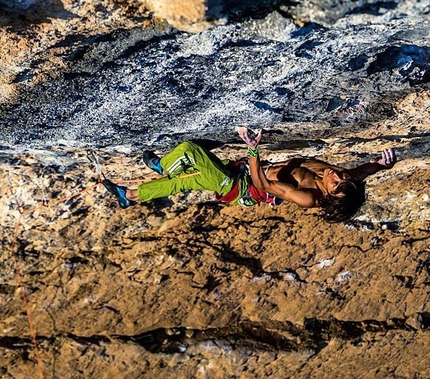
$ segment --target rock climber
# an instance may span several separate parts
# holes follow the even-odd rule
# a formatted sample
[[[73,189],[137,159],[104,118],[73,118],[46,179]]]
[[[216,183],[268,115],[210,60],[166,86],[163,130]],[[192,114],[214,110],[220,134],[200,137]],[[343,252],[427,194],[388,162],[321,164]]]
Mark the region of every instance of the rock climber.
[[[397,160],[394,149],[383,150],[381,157],[352,169],[347,169],[315,159],[301,158],[294,158],[286,161],[273,163],[260,161],[258,146],[262,137],[262,130],[255,136],[250,130],[240,126],[238,133],[248,146],[248,160],[229,162],[222,161],[211,152],[192,142],[183,142],[166,155],[160,158],[150,151],[144,151],[143,161],[150,168],[164,177],[140,184],[137,189],[130,189],[115,184],[107,179],[101,181],[107,190],[116,197],[122,209],[136,204],[139,200],[144,202],[182,192],[197,190],[208,190],[214,191],[218,201],[248,206],[264,203],[278,205],[285,200],[304,208],[320,207],[322,211],[321,216],[329,222],[344,222],[353,217],[366,200],[364,180],[370,175],[393,167]]]

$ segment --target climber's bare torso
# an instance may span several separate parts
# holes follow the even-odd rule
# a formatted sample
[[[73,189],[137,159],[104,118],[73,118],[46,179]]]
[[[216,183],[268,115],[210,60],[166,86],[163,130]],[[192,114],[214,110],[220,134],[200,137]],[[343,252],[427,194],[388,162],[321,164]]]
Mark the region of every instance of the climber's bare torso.
[[[294,158],[286,161],[271,163],[262,165],[263,169],[268,180],[280,182],[292,185],[294,188],[304,190],[311,193],[317,204],[324,193],[324,177],[339,182],[343,180],[344,173],[347,174],[348,170],[316,159]]]

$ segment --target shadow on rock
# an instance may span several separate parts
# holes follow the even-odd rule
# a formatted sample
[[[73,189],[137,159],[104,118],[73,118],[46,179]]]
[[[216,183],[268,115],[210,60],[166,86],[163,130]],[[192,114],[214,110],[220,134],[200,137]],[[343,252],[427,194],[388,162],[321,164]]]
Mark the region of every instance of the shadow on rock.
[[[208,0],[206,10],[206,18],[210,20],[221,18],[227,16],[230,21],[239,21],[250,17],[256,19],[260,19],[264,18],[275,9],[277,9],[285,4],[289,4],[289,0],[232,0],[228,1]]]
[[[379,1],[370,4],[366,2],[363,4],[359,3],[361,4],[357,7],[345,13],[346,15],[351,14],[368,14],[378,16],[385,14],[388,10],[392,10],[397,8],[399,4],[394,1]]]
[[[375,61],[370,64],[367,70],[368,75],[372,75],[379,72],[397,69],[404,79],[409,81],[411,86],[423,83],[426,83],[430,81],[430,47],[422,47],[406,44],[399,47],[393,46],[389,47],[384,51],[378,54]]]
[[[10,2],[6,0],[0,0],[0,27],[5,26],[10,26],[14,32],[25,31],[25,27],[34,24],[48,23],[50,18],[69,19],[76,17],[74,13],[67,11],[60,0],[50,0],[46,1],[34,0],[23,0]]]

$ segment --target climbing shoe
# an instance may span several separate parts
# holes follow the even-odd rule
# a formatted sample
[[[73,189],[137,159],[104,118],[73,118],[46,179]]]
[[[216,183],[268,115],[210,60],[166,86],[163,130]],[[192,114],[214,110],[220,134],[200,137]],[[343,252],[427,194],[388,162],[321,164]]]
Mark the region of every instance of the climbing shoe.
[[[161,166],[160,159],[157,155],[151,151],[147,150],[143,152],[142,157],[144,163],[151,169],[161,175],[163,175],[163,170]]]
[[[122,186],[119,186],[107,179],[103,179],[102,183],[107,190],[109,192],[114,195],[117,199],[120,206],[120,207],[124,209],[136,204],[136,202],[128,199],[127,198],[126,196],[127,188]]]

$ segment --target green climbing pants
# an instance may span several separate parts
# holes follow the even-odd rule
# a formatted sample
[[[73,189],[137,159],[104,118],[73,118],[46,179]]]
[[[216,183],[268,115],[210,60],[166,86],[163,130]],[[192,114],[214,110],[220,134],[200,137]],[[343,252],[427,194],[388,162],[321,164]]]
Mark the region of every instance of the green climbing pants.
[[[194,143],[190,142],[183,142],[170,152],[163,157],[160,161],[162,169],[169,176],[140,184],[138,188],[138,196],[140,200],[147,201],[158,198],[164,197],[181,192],[185,192],[193,190],[208,190],[216,192],[221,196],[227,194],[234,186],[234,177],[217,156]]]

